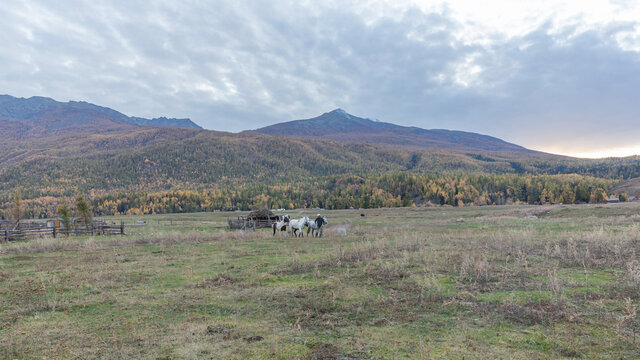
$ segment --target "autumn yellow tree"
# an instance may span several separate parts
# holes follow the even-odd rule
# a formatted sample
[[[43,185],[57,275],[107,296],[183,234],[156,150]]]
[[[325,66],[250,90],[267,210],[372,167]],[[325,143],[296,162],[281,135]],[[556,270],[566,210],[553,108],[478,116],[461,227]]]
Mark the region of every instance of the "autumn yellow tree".
[[[22,218],[24,214],[24,206],[20,190],[16,189],[14,193],[13,200],[13,204],[11,213],[12,221],[13,219],[16,223],[16,227]]]

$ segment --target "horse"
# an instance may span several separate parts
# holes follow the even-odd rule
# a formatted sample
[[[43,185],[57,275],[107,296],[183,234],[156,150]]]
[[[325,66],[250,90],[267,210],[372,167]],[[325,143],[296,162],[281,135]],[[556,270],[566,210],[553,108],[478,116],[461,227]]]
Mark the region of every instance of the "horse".
[[[310,221],[309,223],[309,227],[307,231],[308,236],[310,231],[311,232],[311,236],[320,237],[322,236],[321,227],[319,229],[315,221]],[[326,218],[327,217],[322,217],[323,222],[322,226],[329,224]]]
[[[289,226],[290,219],[288,215],[284,215],[281,220],[277,222],[272,225],[273,231],[273,235],[275,236],[277,230],[279,230],[282,232],[284,231],[286,237],[286,231],[288,224]]]
[[[303,231],[304,227],[309,225],[309,217],[305,217],[295,220],[290,220],[289,224],[290,228],[290,231],[292,235],[303,237],[304,235]],[[300,230],[300,234],[298,236],[297,231]]]

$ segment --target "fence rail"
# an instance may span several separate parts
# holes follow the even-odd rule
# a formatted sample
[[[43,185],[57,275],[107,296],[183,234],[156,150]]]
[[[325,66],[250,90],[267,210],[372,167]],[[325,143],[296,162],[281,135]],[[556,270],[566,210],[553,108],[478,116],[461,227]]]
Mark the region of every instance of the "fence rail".
[[[254,230],[257,228],[270,228],[276,221],[268,219],[250,219],[242,217],[237,218],[239,219],[228,219],[228,228],[231,229]]]
[[[91,226],[83,227],[75,227],[71,229],[63,229],[55,227],[38,227],[26,225],[22,228],[12,229],[8,228],[0,229],[0,240],[5,242],[51,236],[55,238],[59,235],[73,236],[94,235],[125,235],[125,226],[123,221],[120,225],[98,224],[92,224]]]

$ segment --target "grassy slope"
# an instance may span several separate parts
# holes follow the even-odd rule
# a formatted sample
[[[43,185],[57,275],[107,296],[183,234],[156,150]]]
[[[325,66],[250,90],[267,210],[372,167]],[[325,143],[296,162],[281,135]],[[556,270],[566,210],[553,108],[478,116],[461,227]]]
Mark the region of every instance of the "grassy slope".
[[[640,197],[640,178],[635,178],[624,182],[624,183],[620,184],[614,188],[615,193],[617,194],[626,193],[631,196],[633,196]]]
[[[638,203],[601,206],[507,207],[395,209],[366,210],[366,218],[356,211],[328,211],[330,225],[322,239],[271,237],[267,230],[245,233],[223,231],[228,213],[167,215],[123,218],[129,223],[144,218],[150,224],[125,237],[44,240],[0,245],[0,358],[279,358],[457,358],[639,358],[640,318],[635,310],[640,304],[640,269],[634,255],[639,251]],[[335,234],[338,226],[348,229],[346,238]]]

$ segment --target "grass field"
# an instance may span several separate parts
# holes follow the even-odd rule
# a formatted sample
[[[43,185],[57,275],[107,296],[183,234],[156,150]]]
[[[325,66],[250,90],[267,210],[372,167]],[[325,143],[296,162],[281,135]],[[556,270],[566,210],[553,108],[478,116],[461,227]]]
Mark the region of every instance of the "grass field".
[[[640,203],[610,205],[528,206],[415,208],[336,211],[325,211],[330,223],[322,238],[272,237],[270,231],[242,232],[225,230],[226,219],[238,213],[176,214],[107,218],[128,223],[146,219],[148,226],[128,229],[127,236],[44,239],[0,245],[0,358],[229,359],[369,359],[434,358],[451,359],[640,358]],[[315,211],[289,211],[292,216],[315,215]],[[339,227],[347,230],[346,237],[335,229]]]

